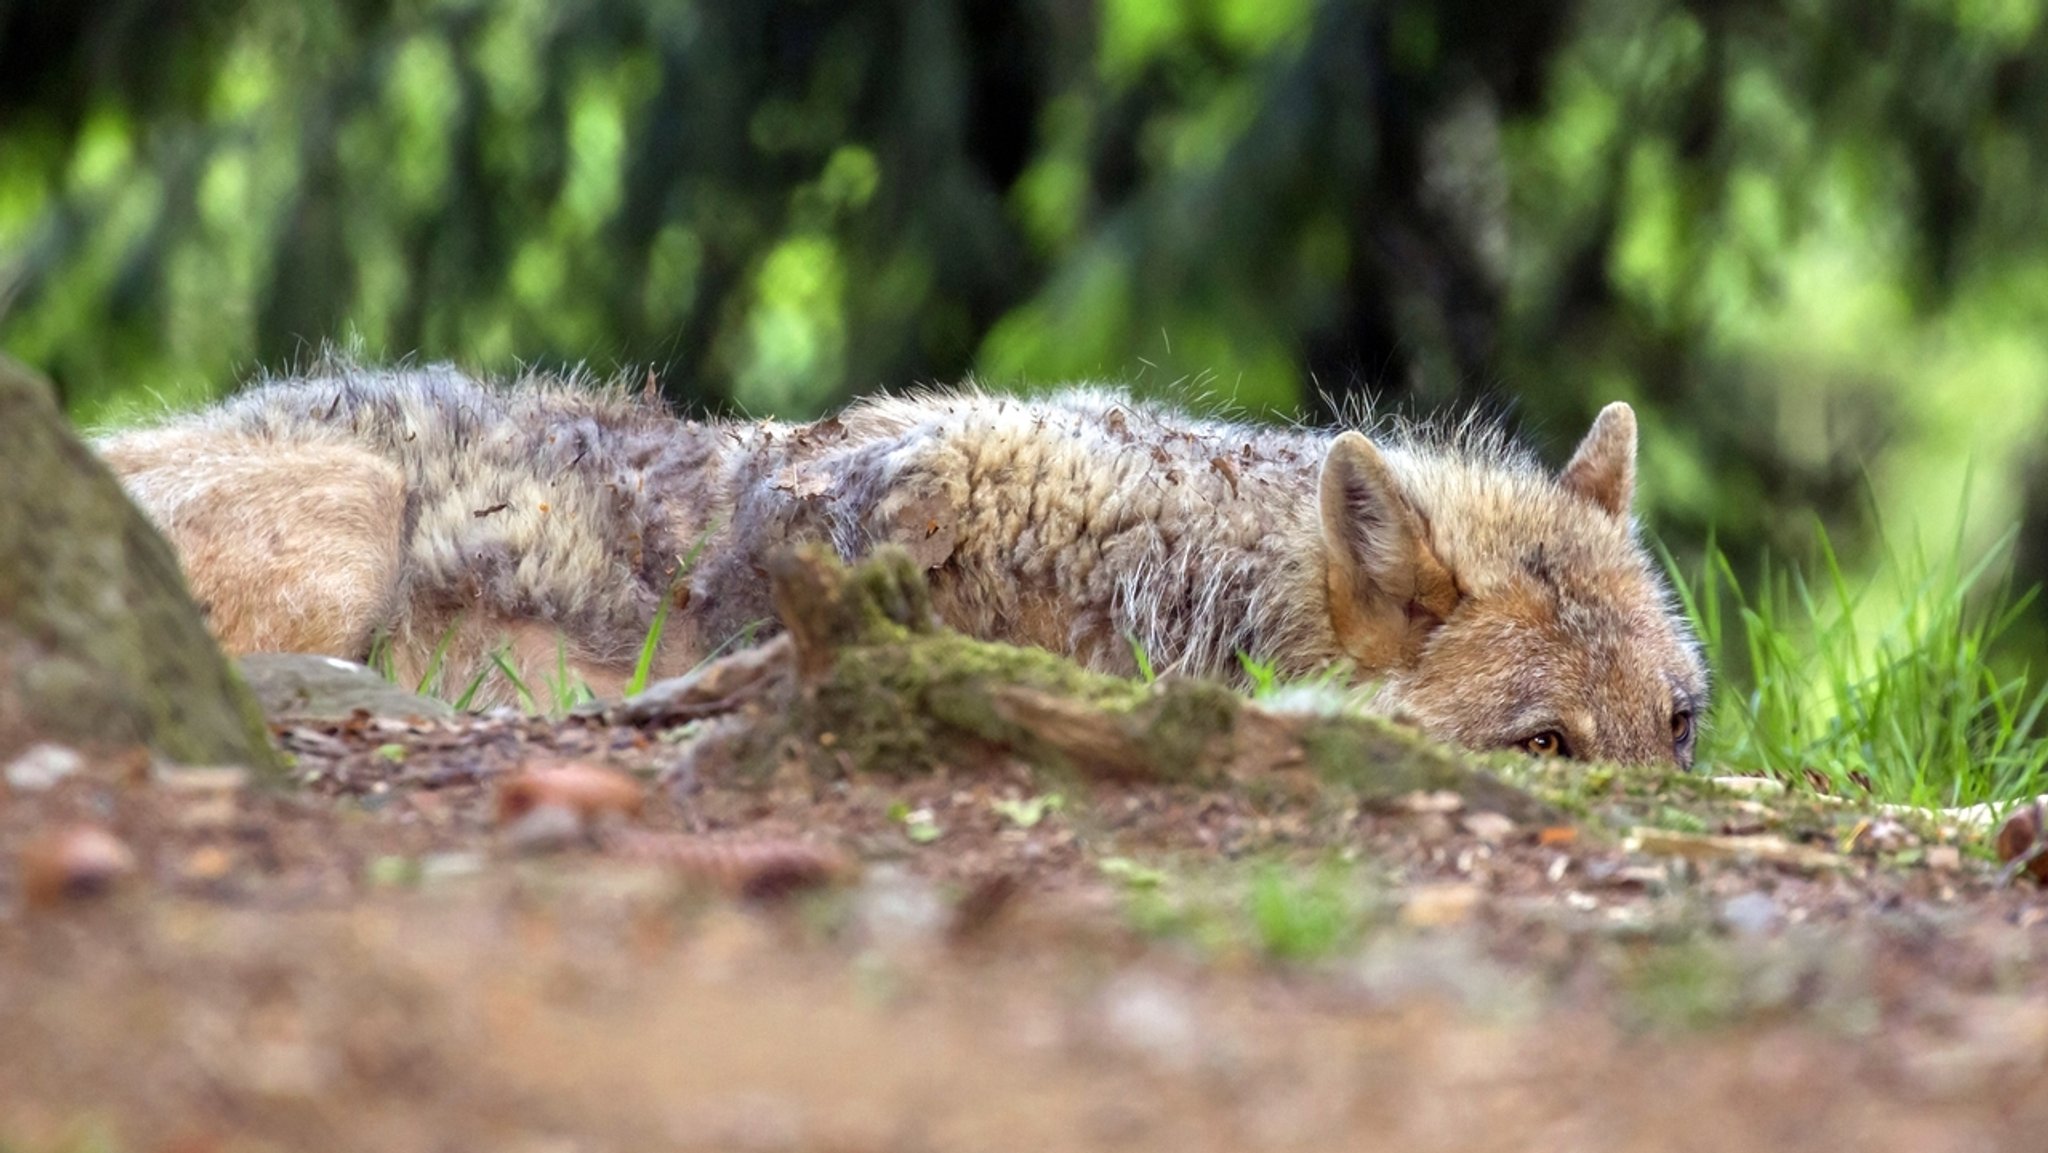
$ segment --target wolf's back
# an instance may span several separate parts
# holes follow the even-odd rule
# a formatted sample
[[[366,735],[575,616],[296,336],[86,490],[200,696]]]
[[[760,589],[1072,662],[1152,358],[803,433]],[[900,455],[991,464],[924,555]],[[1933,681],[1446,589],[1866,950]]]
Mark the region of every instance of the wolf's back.
[[[792,431],[736,494],[734,548],[713,557],[696,590],[706,605],[738,606],[758,579],[762,551],[791,539],[824,539],[849,558],[887,543],[905,547],[931,575],[935,602],[950,624],[976,636],[1041,645],[1105,670],[1134,671],[1134,643],[1158,668],[1199,674],[1234,673],[1239,652],[1281,654],[1290,666],[1313,667],[1336,655],[1310,625],[1319,605],[1306,555],[1313,550],[1312,492],[1321,449],[1315,434],[1203,420],[1109,390],[1081,388],[1030,401],[967,390],[865,399],[831,420]]]

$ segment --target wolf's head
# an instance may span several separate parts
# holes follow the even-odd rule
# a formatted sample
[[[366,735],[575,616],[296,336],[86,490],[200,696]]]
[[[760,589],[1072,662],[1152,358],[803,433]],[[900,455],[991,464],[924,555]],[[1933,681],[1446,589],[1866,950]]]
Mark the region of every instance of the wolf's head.
[[[1351,431],[1332,442],[1321,472],[1319,498],[1331,628],[1363,674],[1383,678],[1382,702],[1436,737],[1473,747],[1517,748],[1539,755],[1691,767],[1697,722],[1707,708],[1707,678],[1696,641],[1658,568],[1637,538],[1632,513],[1637,423],[1626,403],[1604,409],[1564,469],[1555,475],[1495,445],[1375,442]]]

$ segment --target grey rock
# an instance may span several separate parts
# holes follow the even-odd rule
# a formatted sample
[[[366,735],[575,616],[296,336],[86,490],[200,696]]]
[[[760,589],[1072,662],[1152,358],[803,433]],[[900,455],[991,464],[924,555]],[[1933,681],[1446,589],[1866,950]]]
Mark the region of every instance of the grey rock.
[[[456,711],[447,703],[406,691],[363,664],[326,656],[290,653],[267,653],[244,656],[239,660],[240,672],[269,720],[339,720],[360,709],[377,716],[407,718],[451,717]]]

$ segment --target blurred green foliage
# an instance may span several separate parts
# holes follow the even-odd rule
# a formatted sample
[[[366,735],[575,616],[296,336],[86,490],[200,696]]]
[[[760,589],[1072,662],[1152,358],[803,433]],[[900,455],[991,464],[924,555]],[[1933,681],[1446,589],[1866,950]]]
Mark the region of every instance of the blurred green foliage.
[[[1967,461],[1978,476],[1969,522],[1989,535],[2048,517],[2048,478],[2037,444],[2048,379],[2048,37],[2039,0],[1434,0],[749,0],[97,0],[92,4],[0,0],[0,347],[48,372],[86,423],[216,394],[259,368],[286,368],[328,341],[358,341],[367,356],[449,358],[494,373],[522,364],[649,367],[678,401],[799,417],[870,389],[978,377],[1019,389],[1096,376],[1259,414],[1329,416],[1365,392],[1420,409],[1483,400],[1560,455],[1602,402],[1631,399],[1644,415],[1647,511],[1668,541],[1718,537],[1739,552],[1805,540],[1817,512],[1853,553],[1871,506],[1946,534]],[[2041,532],[2020,533],[2023,577],[2048,575]]]

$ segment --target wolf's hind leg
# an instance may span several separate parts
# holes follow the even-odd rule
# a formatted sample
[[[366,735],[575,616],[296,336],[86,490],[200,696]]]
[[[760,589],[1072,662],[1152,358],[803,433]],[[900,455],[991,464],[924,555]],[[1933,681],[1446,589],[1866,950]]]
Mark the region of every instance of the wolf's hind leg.
[[[171,542],[216,636],[230,653],[295,650],[361,659],[397,615],[407,488],[397,465],[362,449],[342,444],[272,443],[199,430],[145,433],[117,439],[100,449],[131,495]]]

